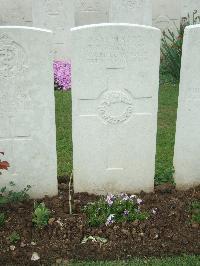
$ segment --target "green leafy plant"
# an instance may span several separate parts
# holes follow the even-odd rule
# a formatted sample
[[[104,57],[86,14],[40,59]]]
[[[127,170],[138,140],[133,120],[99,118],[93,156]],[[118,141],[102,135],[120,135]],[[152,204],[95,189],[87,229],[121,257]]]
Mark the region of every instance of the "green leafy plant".
[[[0,227],[2,227],[5,223],[5,214],[4,213],[0,213]]]
[[[93,227],[96,227],[104,224],[108,226],[116,222],[129,222],[137,220],[144,220],[149,217],[148,213],[141,211],[141,205],[143,201],[134,195],[130,196],[130,198],[127,194],[123,193],[119,195],[113,195],[111,194],[101,198],[95,202],[89,203],[85,206],[83,210],[86,214],[88,224]]]
[[[195,223],[200,224],[200,201],[195,201],[191,204],[192,218],[192,222]]]
[[[16,243],[21,239],[19,234],[15,231],[8,237],[10,238],[8,238],[11,243],[14,244]]]
[[[161,80],[165,82],[168,81],[175,82],[175,83],[179,82],[180,78],[181,60],[182,54],[182,50],[184,31],[185,27],[187,26],[196,24],[200,22],[200,16],[197,15],[197,11],[196,9],[193,13],[193,17],[192,22],[189,15],[189,13],[187,18],[183,18],[181,23],[180,28],[176,28],[177,33],[173,33],[170,29],[166,33],[164,30],[163,35],[161,42],[161,66],[160,68]]]
[[[32,221],[36,226],[37,227],[40,229],[44,228],[44,227],[49,224],[48,223],[50,216],[51,212],[50,211],[45,205],[43,202],[39,204],[35,203],[34,206],[34,211]]]
[[[18,192],[11,190],[13,189],[8,189],[6,186],[0,189],[0,205],[6,204],[9,203],[13,203],[22,202],[28,199],[29,199],[28,191],[29,191],[31,187],[30,185],[26,185],[28,186],[22,190]],[[9,185],[11,188],[15,186],[15,184],[14,182],[10,182]]]

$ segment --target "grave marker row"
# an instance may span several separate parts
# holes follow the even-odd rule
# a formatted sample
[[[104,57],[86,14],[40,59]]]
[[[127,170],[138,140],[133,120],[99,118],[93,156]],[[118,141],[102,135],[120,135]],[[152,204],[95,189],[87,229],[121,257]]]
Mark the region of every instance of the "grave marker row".
[[[200,1],[196,0],[141,0],[30,0],[13,2],[12,0],[0,0],[0,25],[16,25],[31,26],[50,29],[54,31],[54,58],[57,60],[68,60],[71,56],[71,51],[70,28],[77,26],[102,23],[128,23],[148,25],[152,25],[152,18],[153,20],[153,25],[163,30],[169,29],[176,32],[180,24],[181,17],[186,17],[189,11],[191,17],[194,9],[200,10]]]
[[[153,27],[119,23],[84,26],[72,29],[73,53],[72,62],[73,66],[72,71],[73,136],[74,158],[74,184],[75,192],[85,192],[101,194],[121,192],[128,192],[153,191],[154,185],[158,100],[160,48],[160,31]],[[0,116],[1,120],[0,129],[0,151],[4,151],[11,166],[8,172],[4,172],[0,179],[0,188],[12,181],[17,184],[17,189],[21,190],[27,185],[31,185],[31,197],[40,198],[46,195],[52,196],[57,194],[56,147],[55,124],[55,105],[53,91],[52,51],[52,31],[25,27],[0,27]],[[174,158],[175,174],[175,180],[179,189],[186,188],[200,184],[199,149],[200,144],[199,97],[199,70],[200,25],[188,27],[185,32],[183,50],[180,90]]]

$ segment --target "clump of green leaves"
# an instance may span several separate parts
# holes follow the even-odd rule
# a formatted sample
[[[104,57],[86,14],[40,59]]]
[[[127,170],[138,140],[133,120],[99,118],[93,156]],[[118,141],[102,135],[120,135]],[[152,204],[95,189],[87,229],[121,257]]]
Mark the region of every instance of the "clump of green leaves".
[[[107,226],[117,222],[130,222],[138,220],[142,221],[148,218],[149,216],[147,212],[141,211],[141,204],[144,202],[135,195],[128,196],[127,194],[123,193],[119,195],[113,195],[111,194],[101,198],[95,202],[89,203],[85,206],[83,210],[86,214],[87,218],[87,221],[90,226],[95,227],[105,224]]]
[[[172,82],[176,83],[179,82],[180,78],[181,61],[182,53],[183,39],[185,27],[187,26],[196,24],[200,22],[200,16],[197,15],[197,11],[196,9],[193,13],[193,19],[191,20],[190,16],[183,18],[182,22],[179,29],[178,27],[176,30],[177,32],[175,33],[170,30],[166,31],[163,32],[163,36],[161,42],[161,53],[162,51],[161,60],[161,66],[160,68],[161,80],[165,82]]]
[[[49,224],[48,223],[50,216],[51,212],[50,211],[45,205],[43,202],[39,204],[37,203],[34,204],[34,211],[32,221],[35,225],[37,228],[41,229],[45,227],[45,226]]]
[[[10,188],[9,190],[6,186],[0,189],[0,205],[3,205],[9,203],[13,203],[22,202],[28,199],[29,199],[28,191],[29,191],[31,187],[30,185],[26,185],[28,186],[22,190],[18,192],[12,190],[14,189],[11,188],[15,187],[15,183],[14,182],[10,182],[9,184]]]
[[[5,214],[4,213],[0,213],[0,227],[2,227],[5,223]]]
[[[10,238],[8,238],[11,243],[14,244],[15,244],[21,239],[19,234],[15,231],[8,237]]]
[[[192,218],[192,222],[195,223],[200,224],[200,201],[195,201],[191,204]]]

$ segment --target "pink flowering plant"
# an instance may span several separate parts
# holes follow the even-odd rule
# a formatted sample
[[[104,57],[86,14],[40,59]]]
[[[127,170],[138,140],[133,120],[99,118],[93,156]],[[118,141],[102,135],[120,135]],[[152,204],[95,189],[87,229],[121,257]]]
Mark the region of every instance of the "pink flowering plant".
[[[100,198],[99,200],[95,202],[89,203],[84,207],[83,211],[86,213],[88,224],[93,227],[97,227],[103,225],[108,226],[115,223],[126,222],[130,222],[138,220],[142,221],[148,219],[149,215],[148,213],[141,210],[141,208],[143,201],[135,195],[128,196],[126,193],[121,193],[120,195],[116,195],[110,194],[105,197]]]
[[[54,73],[54,79],[55,89],[58,90],[62,90],[66,91],[70,89],[71,87],[71,63],[68,61],[54,61],[53,67]]]

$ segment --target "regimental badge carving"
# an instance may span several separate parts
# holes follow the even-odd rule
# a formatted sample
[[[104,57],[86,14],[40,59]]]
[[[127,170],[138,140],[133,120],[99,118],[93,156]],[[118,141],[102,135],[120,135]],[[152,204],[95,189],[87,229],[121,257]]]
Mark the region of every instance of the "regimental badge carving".
[[[0,77],[3,78],[12,78],[17,75],[23,73],[25,69],[27,69],[28,65],[27,62],[27,58],[25,50],[22,46],[10,38],[7,34],[4,34],[0,36]]]
[[[100,103],[98,107],[98,113],[99,115],[106,123],[115,125],[116,124],[122,123],[126,121],[130,118],[133,113],[133,100],[131,95],[126,91],[105,91],[100,98]]]

